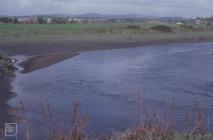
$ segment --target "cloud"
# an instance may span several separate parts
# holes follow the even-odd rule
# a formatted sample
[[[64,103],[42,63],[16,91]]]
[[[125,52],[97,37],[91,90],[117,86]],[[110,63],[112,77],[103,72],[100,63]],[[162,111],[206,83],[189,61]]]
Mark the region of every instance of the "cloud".
[[[62,13],[66,13],[75,14],[91,12],[103,13],[112,14],[116,14],[135,13],[148,15],[167,16],[182,16],[186,17],[207,16],[211,16],[213,13],[213,9],[211,5],[213,5],[213,0],[0,0],[0,14],[15,15],[39,14]]]

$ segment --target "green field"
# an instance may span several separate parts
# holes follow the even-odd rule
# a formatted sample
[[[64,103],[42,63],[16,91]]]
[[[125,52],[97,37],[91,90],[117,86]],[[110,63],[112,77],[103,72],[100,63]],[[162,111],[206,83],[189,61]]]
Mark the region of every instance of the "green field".
[[[96,33],[107,33],[122,32],[127,30],[129,31],[133,30],[135,32],[141,32],[148,31],[150,27],[154,26],[154,24],[149,24],[137,23],[133,24],[125,23],[105,23],[87,24],[81,23],[83,24],[0,24],[0,36],[7,36],[32,35],[55,35],[62,34],[77,33],[81,32]],[[169,24],[165,26],[167,26],[171,27],[174,31],[183,31],[187,29],[185,29],[179,25],[173,24]],[[212,28],[205,25],[201,25],[199,26],[194,26],[195,28],[199,28],[203,31],[210,30],[212,30]],[[136,25],[140,27],[140,29],[132,29],[127,27],[131,25]]]
[[[92,24],[84,23],[81,24],[0,24],[0,42],[31,42],[33,41],[38,42],[44,42],[67,41],[81,41],[85,40],[94,41],[118,41],[116,42],[125,41],[144,41],[166,40],[170,39],[174,40],[191,39],[209,38],[209,37],[213,38],[213,26],[202,25],[184,26],[174,24],[170,24],[164,25],[172,29],[172,33],[167,33],[156,31],[152,31],[149,29],[157,24],[133,23],[135,24],[127,23],[94,23]]]
[[[116,31],[120,31],[129,25],[124,23],[114,24],[104,24],[99,23],[101,24],[0,24],[0,36],[9,36],[28,35],[53,35],[73,33],[86,32],[101,32],[101,30],[106,30],[110,31],[111,30]]]

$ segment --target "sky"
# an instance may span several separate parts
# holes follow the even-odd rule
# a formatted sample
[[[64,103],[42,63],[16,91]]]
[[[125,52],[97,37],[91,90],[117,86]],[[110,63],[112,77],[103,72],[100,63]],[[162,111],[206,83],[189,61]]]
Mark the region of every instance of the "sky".
[[[213,0],[0,0],[0,15],[8,15],[12,16],[23,15],[28,15],[49,14],[64,13],[74,15],[86,13],[115,14],[113,15],[122,14],[137,14],[153,16],[176,16],[181,17],[194,18],[200,16],[206,17],[213,16]]]

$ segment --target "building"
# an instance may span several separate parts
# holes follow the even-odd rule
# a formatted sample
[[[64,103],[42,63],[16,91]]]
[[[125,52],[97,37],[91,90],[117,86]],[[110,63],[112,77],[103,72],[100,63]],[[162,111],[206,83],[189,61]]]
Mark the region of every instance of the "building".
[[[51,22],[52,24],[53,19],[51,18],[47,18],[46,21],[46,23],[50,24]]]
[[[37,24],[38,22],[38,17],[22,17],[17,19],[18,23],[25,24]]]
[[[203,19],[196,19],[195,23],[197,24],[195,25],[200,25],[208,23],[207,22],[207,21]]]
[[[176,25],[184,25],[184,23],[182,22],[176,22]]]
[[[164,25],[169,23],[166,21],[154,20],[148,21],[149,24],[157,24]]]

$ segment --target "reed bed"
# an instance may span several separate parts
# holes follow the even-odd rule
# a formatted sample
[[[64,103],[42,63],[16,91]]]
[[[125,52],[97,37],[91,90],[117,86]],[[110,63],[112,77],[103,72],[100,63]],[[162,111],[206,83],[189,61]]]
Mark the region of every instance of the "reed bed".
[[[179,131],[175,130],[174,124],[175,120],[175,112],[176,110],[175,103],[169,105],[165,103],[162,111],[158,111],[156,103],[153,103],[151,111],[147,106],[143,98],[140,107],[140,112],[141,116],[136,126],[130,128],[124,132],[118,133],[114,133],[109,135],[105,135],[101,137],[94,137],[88,136],[86,132],[86,128],[89,122],[88,115],[80,113],[80,105],[78,102],[74,103],[72,108],[72,112],[70,116],[70,119],[65,122],[63,128],[57,126],[54,117],[54,110],[51,106],[49,102],[47,101],[46,105],[40,105],[40,128],[43,132],[42,136],[42,140],[213,140],[213,135],[208,133],[202,112],[199,110],[186,112],[185,118],[185,122],[182,124],[183,130]],[[25,138],[22,140],[30,140],[30,135],[29,120],[26,114],[26,108],[23,102],[20,102],[23,116],[23,121],[25,128]]]

